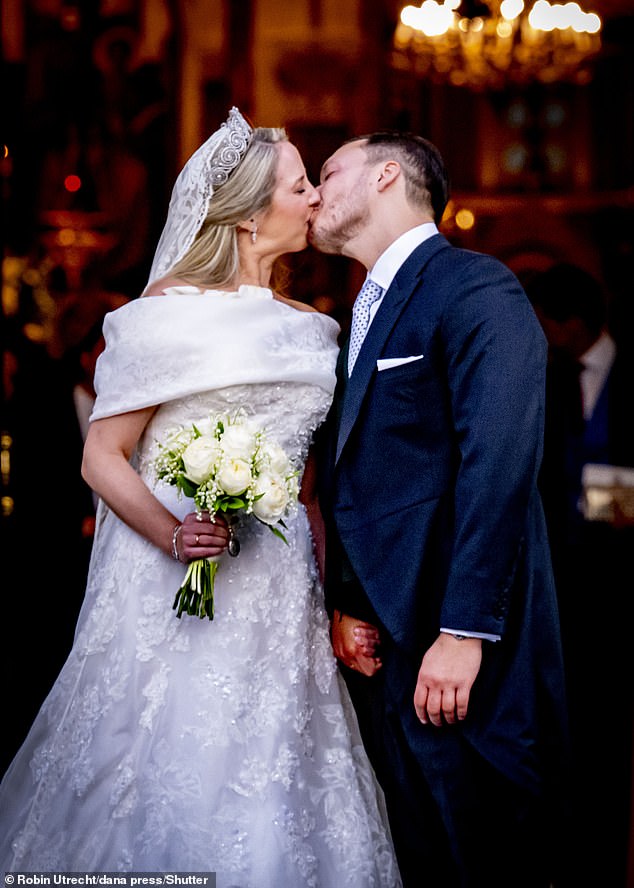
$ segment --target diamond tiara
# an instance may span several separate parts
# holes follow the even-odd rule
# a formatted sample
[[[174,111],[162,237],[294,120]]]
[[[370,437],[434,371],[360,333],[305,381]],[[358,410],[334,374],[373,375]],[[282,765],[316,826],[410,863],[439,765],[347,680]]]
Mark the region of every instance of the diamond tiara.
[[[220,132],[221,140],[211,153],[208,163],[212,184],[215,189],[227,181],[231,172],[238,166],[253,137],[253,130],[235,106],[230,109],[227,121],[221,125]]]

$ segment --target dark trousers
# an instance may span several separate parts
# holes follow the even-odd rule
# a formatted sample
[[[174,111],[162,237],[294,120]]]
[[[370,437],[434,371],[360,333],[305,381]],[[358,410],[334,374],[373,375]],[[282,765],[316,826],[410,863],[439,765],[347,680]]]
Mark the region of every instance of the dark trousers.
[[[553,853],[550,836],[550,819],[539,800],[507,779],[479,755],[465,740],[459,728],[407,725],[407,733],[420,731],[420,745],[407,738],[402,717],[391,702],[389,674],[383,670],[371,679],[341,667],[353,701],[365,746],[385,795],[392,834],[404,888],[532,888],[549,888]],[[389,670],[389,660],[383,651],[384,670]]]

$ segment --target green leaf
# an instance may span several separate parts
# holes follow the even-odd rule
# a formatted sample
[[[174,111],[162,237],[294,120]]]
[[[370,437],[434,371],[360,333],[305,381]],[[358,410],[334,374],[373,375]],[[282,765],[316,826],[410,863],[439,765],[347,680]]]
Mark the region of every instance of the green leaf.
[[[247,504],[245,499],[239,496],[231,496],[226,502],[226,509],[231,510],[237,510],[241,509],[246,508]]]
[[[185,476],[180,476],[177,480],[177,487],[179,487],[187,497],[194,497],[195,494],[199,486],[193,482]]]
[[[271,531],[274,535],[282,540],[288,545],[288,541],[282,532],[272,525],[268,525]],[[278,522],[281,523],[283,522]]]

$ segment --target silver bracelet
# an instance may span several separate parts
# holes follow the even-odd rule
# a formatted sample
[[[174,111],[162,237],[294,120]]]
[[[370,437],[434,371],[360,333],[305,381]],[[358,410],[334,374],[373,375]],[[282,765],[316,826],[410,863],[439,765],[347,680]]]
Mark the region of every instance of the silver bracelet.
[[[172,535],[172,555],[175,561],[181,562],[180,561],[177,545],[178,535],[182,528],[182,523],[177,523],[174,528]]]

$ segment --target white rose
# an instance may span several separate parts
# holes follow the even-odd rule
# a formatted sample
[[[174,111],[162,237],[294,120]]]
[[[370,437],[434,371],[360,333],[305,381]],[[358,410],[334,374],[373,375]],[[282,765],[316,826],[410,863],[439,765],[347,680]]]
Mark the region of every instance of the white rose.
[[[201,435],[209,437],[214,437],[217,424],[217,420],[213,419],[210,417],[206,417],[196,421],[195,425]]]
[[[256,496],[262,494],[261,498],[257,499],[253,505],[253,511],[257,518],[268,524],[276,523],[283,516],[289,501],[289,497],[284,480],[278,475],[271,472],[263,472],[257,478],[254,492]]]
[[[218,441],[212,437],[203,435],[193,440],[185,449],[182,455],[186,475],[192,482],[199,484],[206,480],[212,472],[219,455]]]
[[[251,483],[252,479],[251,471],[249,463],[245,459],[225,457],[221,464],[216,477],[218,483],[225,493],[232,495],[238,495],[245,492]]]
[[[262,449],[262,455],[263,459],[268,465],[273,472],[283,477],[289,474],[291,469],[288,457],[282,447],[276,442],[266,442]]]
[[[240,458],[244,460],[250,460],[256,445],[256,431],[248,422],[235,425],[226,425],[221,440],[221,442],[224,453],[233,458]]]
[[[166,436],[164,447],[167,450],[175,450],[187,445],[192,439],[192,435],[191,430],[187,430],[180,427],[170,430]]]

